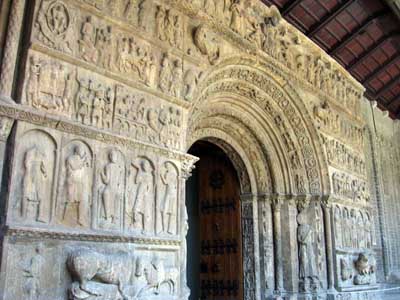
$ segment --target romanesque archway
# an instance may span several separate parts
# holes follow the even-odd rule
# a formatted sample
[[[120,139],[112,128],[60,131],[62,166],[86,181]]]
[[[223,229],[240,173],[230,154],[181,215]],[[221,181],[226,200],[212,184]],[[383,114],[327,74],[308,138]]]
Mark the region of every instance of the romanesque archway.
[[[260,288],[267,282],[274,291],[283,289],[283,280],[282,243],[276,242],[281,240],[282,229],[280,225],[280,207],[285,200],[294,201],[313,198],[316,203],[329,193],[330,187],[327,164],[317,132],[302,99],[278,70],[271,65],[261,65],[250,59],[232,58],[224,61],[211,69],[199,85],[189,119],[187,135],[187,149],[198,140],[208,140],[220,146],[234,163],[239,176],[242,195],[242,221],[244,250],[243,257],[252,257],[252,260],[243,261],[244,273],[249,275],[244,281],[246,299],[261,297]],[[263,222],[269,222],[274,231],[273,238],[267,238],[262,231],[266,230]],[[272,276],[268,271],[260,272],[262,265],[271,265],[275,271]],[[266,248],[274,241],[274,255]],[[318,261],[325,261],[325,253],[319,253]],[[273,216],[270,221],[262,219],[269,215]],[[322,236],[324,233],[323,228],[319,228]],[[265,238],[258,239],[259,235]]]

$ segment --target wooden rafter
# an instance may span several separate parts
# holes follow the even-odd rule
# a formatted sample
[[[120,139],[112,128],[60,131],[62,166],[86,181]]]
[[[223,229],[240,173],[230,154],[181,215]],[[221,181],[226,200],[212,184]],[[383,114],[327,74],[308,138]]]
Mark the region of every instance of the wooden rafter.
[[[317,33],[330,22],[340,14],[352,4],[358,0],[346,0],[336,5],[332,11],[327,13],[320,21],[310,28],[310,29],[307,33],[307,37],[313,38],[316,33]]]
[[[387,12],[381,12],[368,18],[361,24],[349,33],[331,49],[328,53],[329,54],[333,56],[337,54],[337,52],[344,48],[347,44],[355,38],[362,33],[366,31],[366,30],[371,24],[375,23],[381,19],[385,18],[388,14]]]
[[[351,62],[349,64],[347,67],[350,71],[357,67],[360,64],[367,58],[373,54],[376,50],[380,49],[383,45],[400,36],[400,32],[394,32],[389,35],[385,36],[381,38],[367,49],[359,56],[356,58]]]
[[[398,75],[394,78],[387,84],[378,91],[377,92],[375,95],[375,98],[379,98],[385,93],[390,90],[393,86],[399,83],[400,83],[400,75]]]
[[[381,72],[386,69],[386,68],[392,64],[397,62],[400,58],[400,53],[396,53],[396,54],[392,56],[392,57],[371,73],[362,81],[363,86],[364,85],[374,78]]]
[[[395,95],[397,96],[393,97],[388,103],[384,104],[388,107],[394,103],[396,102],[400,102],[400,95]]]
[[[291,0],[293,1],[288,1],[288,3],[284,5],[282,9],[281,8],[281,13],[284,17],[285,16],[291,12],[294,8],[302,2],[302,0]]]

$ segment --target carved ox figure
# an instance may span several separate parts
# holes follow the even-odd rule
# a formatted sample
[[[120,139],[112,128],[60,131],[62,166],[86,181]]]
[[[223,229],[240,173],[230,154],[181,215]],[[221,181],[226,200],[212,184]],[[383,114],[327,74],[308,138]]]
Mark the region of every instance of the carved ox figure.
[[[124,293],[124,288],[129,282],[134,272],[134,267],[133,258],[127,254],[122,252],[111,255],[107,255],[88,249],[77,249],[70,253],[67,260],[67,267],[73,279],[79,282],[79,292],[89,296],[80,299],[98,299],[97,296],[103,296],[103,292],[93,286],[99,286],[91,284],[93,282],[102,283],[106,285],[114,285],[118,288],[118,292],[123,299],[127,300],[131,299]],[[74,300],[80,298],[74,297]],[[76,291],[77,287],[73,286]],[[70,292],[74,293],[74,289]]]
[[[165,268],[163,260],[156,256],[150,261],[141,257],[134,257],[126,253],[121,252],[114,254],[103,254],[90,249],[85,248],[72,251],[69,255],[67,261],[68,270],[74,281],[70,290],[71,300],[126,300],[139,299],[143,297],[161,294],[161,287],[165,285],[169,288],[169,295],[174,294],[176,285],[179,275],[179,270],[176,268]]]

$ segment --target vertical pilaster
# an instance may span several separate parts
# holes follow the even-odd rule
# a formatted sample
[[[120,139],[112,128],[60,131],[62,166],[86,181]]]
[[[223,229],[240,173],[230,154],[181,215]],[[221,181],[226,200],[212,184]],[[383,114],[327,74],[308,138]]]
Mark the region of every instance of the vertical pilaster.
[[[0,93],[8,98],[11,98],[17,62],[18,50],[20,39],[26,0],[12,0],[12,6],[10,12],[10,18],[8,26],[8,30],[6,40],[1,68],[0,77]]]
[[[324,221],[326,246],[327,268],[327,279],[328,291],[334,292],[334,277],[333,254],[332,231],[332,224],[331,220],[332,214],[332,206],[328,199],[322,199],[322,205]]]
[[[279,294],[284,291],[283,286],[283,268],[282,245],[282,239],[281,216],[281,209],[283,198],[279,196],[272,199],[273,220],[273,224],[274,246],[275,268],[275,293]]]

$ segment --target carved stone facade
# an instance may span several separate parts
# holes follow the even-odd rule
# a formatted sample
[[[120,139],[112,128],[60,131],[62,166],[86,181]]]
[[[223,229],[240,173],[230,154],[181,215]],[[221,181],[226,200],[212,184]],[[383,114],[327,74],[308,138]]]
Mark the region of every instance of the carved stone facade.
[[[372,117],[362,101],[364,89],[338,64],[283,19],[276,8],[263,5],[261,1],[225,0],[41,0],[37,1],[7,0],[12,3],[0,76],[0,123],[2,242],[0,299],[110,300],[141,299],[189,299],[186,275],[188,218],[185,205],[185,184],[197,159],[186,152],[196,141],[205,140],[218,145],[231,160],[237,171],[242,195],[243,267],[244,296],[245,300],[278,299],[379,299],[379,283],[400,271],[398,225],[396,198],[399,194],[399,125],[394,123],[394,133],[373,131]]]

